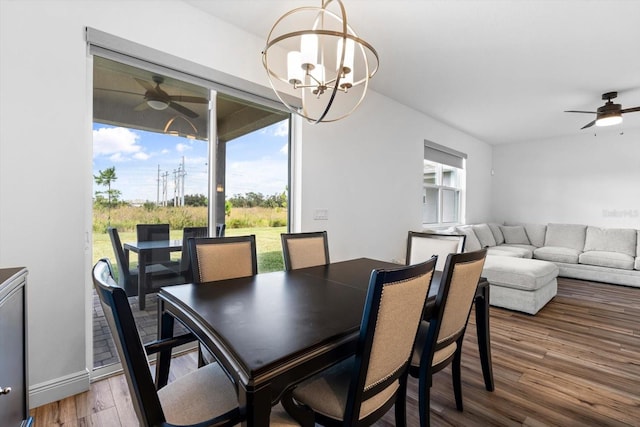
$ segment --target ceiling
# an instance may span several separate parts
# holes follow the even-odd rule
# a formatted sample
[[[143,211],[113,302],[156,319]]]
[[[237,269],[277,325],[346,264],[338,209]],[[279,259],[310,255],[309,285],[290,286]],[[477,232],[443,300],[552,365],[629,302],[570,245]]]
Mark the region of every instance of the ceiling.
[[[375,47],[380,57],[380,69],[371,82],[371,89],[490,144],[511,143],[587,133],[594,134],[619,133],[631,128],[640,128],[640,112],[626,114],[621,125],[605,128],[579,129],[596,117],[587,114],[565,113],[564,110],[595,110],[604,103],[600,98],[604,92],[619,91],[617,101],[624,108],[640,106],[640,1],[624,0],[538,0],[534,1],[456,0],[343,0],[349,23],[360,36]],[[302,6],[320,6],[321,0],[183,0],[195,7],[265,39],[274,22],[287,11]],[[256,61],[261,61],[260,52],[256,52]]]

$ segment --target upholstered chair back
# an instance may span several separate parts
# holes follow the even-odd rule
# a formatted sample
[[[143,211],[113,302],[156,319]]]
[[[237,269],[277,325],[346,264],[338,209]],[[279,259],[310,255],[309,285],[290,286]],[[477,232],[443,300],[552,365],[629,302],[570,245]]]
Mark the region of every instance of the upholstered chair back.
[[[244,236],[217,238],[203,238],[189,239],[188,245],[192,261],[193,280],[197,283],[216,281],[234,278],[251,276],[257,274],[257,260],[255,236]]]
[[[324,230],[323,232],[293,233],[286,233],[281,235],[285,270],[291,270],[321,265],[325,265],[329,263],[329,255],[327,234]]]

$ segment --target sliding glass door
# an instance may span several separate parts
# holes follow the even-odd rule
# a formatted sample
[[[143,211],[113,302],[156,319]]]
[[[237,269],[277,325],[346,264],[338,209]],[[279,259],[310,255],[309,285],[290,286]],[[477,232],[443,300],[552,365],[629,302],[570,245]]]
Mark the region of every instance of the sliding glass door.
[[[216,91],[215,85],[169,70],[165,73],[99,56],[93,56],[93,262],[107,256],[116,267],[117,251],[106,232],[108,227],[116,227],[121,243],[136,241],[136,223],[169,223],[171,238],[181,239],[183,227],[208,226],[212,236],[216,226],[224,225],[226,235],[257,234],[261,272],[282,269],[279,233],[287,230],[289,174],[289,114],[252,101]],[[94,369],[119,362],[96,297],[94,297]],[[152,294],[147,296],[145,310],[137,309],[137,296],[130,296],[139,330],[145,342],[156,338],[156,297]],[[128,268],[135,269],[137,262],[135,254],[131,254]],[[173,256],[177,260],[181,257],[178,251]]]

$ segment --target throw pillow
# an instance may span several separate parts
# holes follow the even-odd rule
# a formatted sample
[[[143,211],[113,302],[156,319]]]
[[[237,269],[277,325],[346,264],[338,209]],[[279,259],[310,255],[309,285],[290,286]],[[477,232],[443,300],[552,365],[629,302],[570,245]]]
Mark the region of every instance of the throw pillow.
[[[496,245],[500,245],[504,243],[504,237],[500,229],[500,224],[494,223],[489,223],[488,225],[490,228],[494,236],[496,243]]]
[[[456,231],[457,231],[466,235],[464,252],[471,252],[483,249],[471,225],[466,225],[464,226],[460,226],[456,227]]]
[[[496,241],[493,234],[491,230],[487,224],[480,224],[474,225],[472,227],[482,247],[491,247],[496,246]]]
[[[530,245],[530,242],[526,234],[525,230],[523,226],[499,226],[505,239],[505,243],[510,244],[519,244]]]
[[[525,223],[513,222],[505,222],[505,226],[523,226],[526,234],[531,245],[538,247],[544,246],[546,232],[546,228],[547,228],[545,224]]]

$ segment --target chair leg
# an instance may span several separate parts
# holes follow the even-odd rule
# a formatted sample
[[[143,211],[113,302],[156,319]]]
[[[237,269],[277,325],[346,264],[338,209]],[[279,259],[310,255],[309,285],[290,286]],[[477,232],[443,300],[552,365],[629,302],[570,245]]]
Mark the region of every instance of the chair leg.
[[[406,427],[406,400],[407,382],[407,378],[405,375],[404,380],[400,380],[400,385],[396,396],[395,407],[395,420],[396,426],[401,427]]]
[[[429,380],[427,384],[427,379],[421,377],[419,380],[419,407],[420,427],[430,427],[430,389],[431,385]]]
[[[453,385],[456,407],[458,411],[463,411],[462,389],[461,380],[461,343],[459,343],[458,348],[454,354],[454,358],[452,362],[452,375]]]

